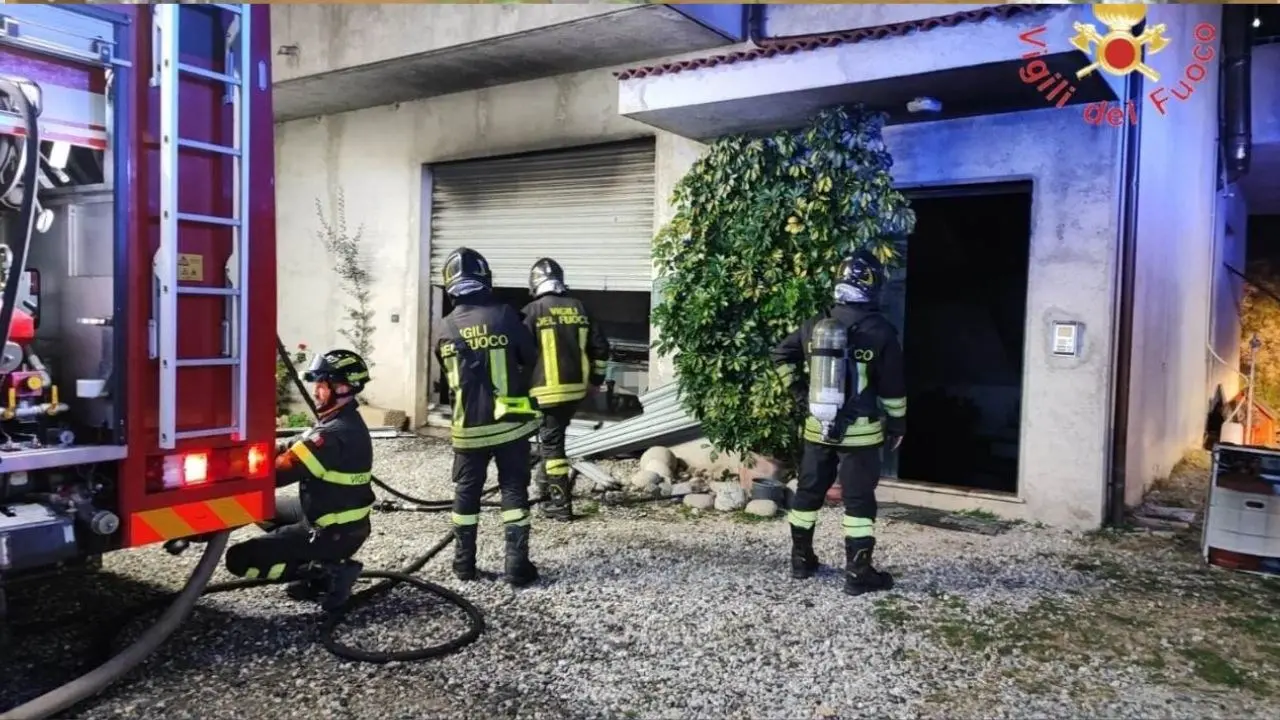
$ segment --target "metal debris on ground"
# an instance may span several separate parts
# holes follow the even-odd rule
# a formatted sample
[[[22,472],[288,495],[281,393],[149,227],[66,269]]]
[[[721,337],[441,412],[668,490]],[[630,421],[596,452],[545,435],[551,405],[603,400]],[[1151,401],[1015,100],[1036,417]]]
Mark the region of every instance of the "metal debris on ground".
[[[566,454],[571,458],[582,458],[623,454],[657,445],[669,446],[697,438],[700,434],[700,423],[685,411],[678,396],[678,384],[671,383],[638,397],[643,410],[641,415],[604,426],[597,430],[574,437],[569,437],[566,443]]]

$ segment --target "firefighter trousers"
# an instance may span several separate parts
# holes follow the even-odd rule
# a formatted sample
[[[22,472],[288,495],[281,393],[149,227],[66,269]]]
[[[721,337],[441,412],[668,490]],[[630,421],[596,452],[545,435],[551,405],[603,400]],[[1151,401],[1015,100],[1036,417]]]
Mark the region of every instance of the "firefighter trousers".
[[[570,466],[565,453],[566,432],[577,410],[579,403],[576,401],[540,408],[544,416],[539,431],[539,443],[540,461],[535,481],[544,499],[544,510],[552,511],[569,508],[572,489],[569,482]]]
[[[501,497],[503,523],[510,525],[529,525],[528,487],[530,480],[530,442],[525,438],[489,448],[469,450],[455,450],[452,474],[455,490],[452,519],[454,524],[464,526],[478,524],[482,493],[487,477],[488,466],[491,460],[496,463]]]
[[[371,528],[368,518],[354,523],[315,529],[307,522],[299,499],[295,496],[277,499],[276,517],[271,521],[260,525],[266,534],[238,543],[227,550],[225,563],[228,571],[237,576],[248,578],[291,580],[297,578],[300,569],[314,562],[337,562],[351,558],[370,536]]]
[[[789,516],[790,524],[802,529],[812,529],[816,523],[817,511],[821,508],[826,493],[837,479],[841,484],[845,511],[843,521],[844,535],[849,538],[873,538],[877,507],[875,492],[880,476],[881,446],[859,447],[842,447],[825,445],[805,441],[803,448],[797,487]]]

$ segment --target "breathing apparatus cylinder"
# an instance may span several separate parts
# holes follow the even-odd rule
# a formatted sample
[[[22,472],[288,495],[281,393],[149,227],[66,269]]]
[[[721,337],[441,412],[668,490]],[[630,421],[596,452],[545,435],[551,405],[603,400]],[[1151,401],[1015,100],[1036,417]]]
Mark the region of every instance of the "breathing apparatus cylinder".
[[[808,402],[809,413],[820,423],[824,437],[830,437],[838,413],[845,403],[848,331],[840,322],[832,318],[824,318],[815,325],[811,340],[809,367],[809,378],[810,384]]]

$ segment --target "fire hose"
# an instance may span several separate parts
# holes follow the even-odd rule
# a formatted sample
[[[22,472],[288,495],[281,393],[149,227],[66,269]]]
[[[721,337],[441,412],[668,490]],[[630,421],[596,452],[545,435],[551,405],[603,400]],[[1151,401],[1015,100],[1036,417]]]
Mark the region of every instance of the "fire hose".
[[[427,660],[452,654],[476,641],[486,629],[484,616],[479,607],[455,591],[415,575],[455,539],[451,532],[442,537],[421,555],[399,570],[363,570],[359,577],[381,581],[354,594],[342,606],[327,614],[321,629],[321,640],[326,649],[343,659],[378,664]],[[230,532],[221,532],[209,539],[203,554],[183,590],[174,595],[166,595],[126,611],[118,621],[104,624],[105,632],[97,638],[95,656],[108,658],[96,668],[75,680],[0,715],[0,720],[38,720],[72,707],[97,694],[139,665],[161,645],[190,614],[200,596],[278,584],[285,580],[250,579],[208,584],[226,547]],[[353,647],[336,640],[337,629],[351,612],[367,605],[377,597],[402,584],[433,594],[462,610],[467,618],[467,630],[457,637],[431,646],[401,651],[371,651]],[[371,475],[371,483],[393,496],[412,505],[406,507],[386,501],[375,507],[386,511],[403,510],[432,513],[451,511],[452,501],[423,499],[406,494]],[[158,621],[129,646],[118,654],[110,654],[113,641],[128,621],[167,605],[169,606]],[[282,342],[277,337],[277,352],[290,378],[313,418],[318,418],[318,412]],[[640,502],[679,499],[672,497],[644,498]],[[485,490],[482,496],[490,496],[500,488],[495,486]],[[501,503],[486,501],[481,506],[500,507]]]

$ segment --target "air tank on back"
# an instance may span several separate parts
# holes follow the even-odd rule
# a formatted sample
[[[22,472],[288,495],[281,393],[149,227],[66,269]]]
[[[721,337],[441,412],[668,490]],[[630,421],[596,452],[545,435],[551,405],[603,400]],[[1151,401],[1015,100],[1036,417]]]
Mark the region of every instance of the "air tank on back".
[[[833,318],[824,318],[815,325],[811,340],[809,367],[809,378],[810,384],[808,400],[809,412],[821,424],[823,435],[828,435],[838,412],[845,402],[845,380],[848,331],[843,324]]]

